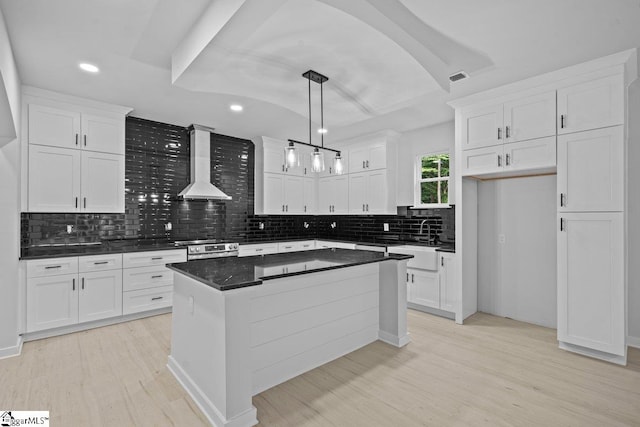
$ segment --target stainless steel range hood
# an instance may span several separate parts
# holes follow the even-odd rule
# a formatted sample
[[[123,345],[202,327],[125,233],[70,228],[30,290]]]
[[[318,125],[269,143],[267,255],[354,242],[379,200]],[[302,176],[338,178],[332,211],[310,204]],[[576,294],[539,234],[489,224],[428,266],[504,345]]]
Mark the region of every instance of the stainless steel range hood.
[[[194,124],[189,127],[190,137],[190,165],[191,181],[189,185],[177,195],[180,197],[188,200],[192,199],[205,200],[231,200],[232,198],[213,185],[210,181],[211,173],[211,160],[210,153],[211,135],[212,128]]]

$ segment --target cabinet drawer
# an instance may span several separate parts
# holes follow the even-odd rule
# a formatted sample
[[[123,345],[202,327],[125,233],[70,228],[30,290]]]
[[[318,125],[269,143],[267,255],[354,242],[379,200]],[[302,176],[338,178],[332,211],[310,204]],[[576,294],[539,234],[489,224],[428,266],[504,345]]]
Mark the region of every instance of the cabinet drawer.
[[[278,252],[278,245],[275,243],[271,244],[265,244],[245,245],[241,245],[239,249],[239,256],[243,257],[244,256],[264,255],[269,254],[273,254]]]
[[[157,265],[164,265],[170,263],[186,262],[187,258],[186,249],[178,249],[176,250],[153,251],[143,252],[127,253],[123,254],[123,268],[152,266]]]
[[[152,288],[164,286],[173,286],[173,271],[163,266],[151,266],[149,267],[143,267],[124,269],[123,272],[123,287],[124,291],[129,291]]]
[[[123,315],[151,310],[159,308],[171,306],[172,304],[173,286],[165,286],[156,288],[128,291],[123,293]]]
[[[96,271],[113,270],[122,268],[122,254],[108,254],[106,255],[84,256],[78,257],[79,272],[82,273]]]
[[[315,249],[315,241],[298,241],[294,242],[283,242],[278,244],[278,252],[282,253],[283,252],[291,252],[309,250]]]
[[[78,274],[78,257],[63,257],[61,258],[51,258],[35,260],[27,260],[27,278],[61,275],[64,274]]]

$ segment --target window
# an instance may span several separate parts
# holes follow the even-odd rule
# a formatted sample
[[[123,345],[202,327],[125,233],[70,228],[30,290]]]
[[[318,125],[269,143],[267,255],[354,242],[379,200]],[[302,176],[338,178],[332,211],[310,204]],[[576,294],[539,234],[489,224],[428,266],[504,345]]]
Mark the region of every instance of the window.
[[[415,202],[415,207],[425,207],[448,206],[449,202],[449,153],[439,153],[441,154],[422,155],[417,158],[416,171]]]

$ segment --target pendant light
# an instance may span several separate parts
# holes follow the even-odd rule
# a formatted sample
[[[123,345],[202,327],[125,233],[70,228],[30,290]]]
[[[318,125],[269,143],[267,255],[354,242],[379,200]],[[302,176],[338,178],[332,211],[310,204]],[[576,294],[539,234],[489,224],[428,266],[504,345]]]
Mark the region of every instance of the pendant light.
[[[289,142],[288,146],[285,149],[285,165],[289,168],[295,168],[299,166],[299,157],[297,151],[293,142]]]
[[[323,88],[323,83],[328,81],[328,77],[325,76],[312,70],[309,70],[301,75],[308,80],[308,99],[309,121],[309,142],[307,143],[295,140],[289,139],[289,144],[285,149],[285,160],[288,166],[291,159],[292,164],[299,164],[299,157],[296,152],[295,144],[301,144],[314,147],[314,151],[310,154],[311,166],[311,171],[315,173],[319,173],[325,170],[324,151],[331,151],[336,153],[333,163],[332,172],[339,175],[343,173],[344,169],[340,151],[329,148],[324,146],[324,135],[327,131],[324,125]],[[312,143],[312,121],[311,98],[311,82],[312,80],[320,85],[321,111],[320,110],[321,118],[320,128],[318,132],[321,136],[321,142],[320,146],[316,145]]]

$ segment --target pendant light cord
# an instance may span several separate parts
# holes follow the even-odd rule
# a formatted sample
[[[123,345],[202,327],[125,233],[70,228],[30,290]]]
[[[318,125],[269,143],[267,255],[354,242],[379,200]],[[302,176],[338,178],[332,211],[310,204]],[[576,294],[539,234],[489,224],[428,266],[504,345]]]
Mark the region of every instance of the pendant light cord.
[[[312,130],[311,109],[311,78],[309,75],[308,82],[308,90],[309,110],[309,144],[312,144]]]
[[[323,144],[324,134],[324,130],[325,132],[323,121],[323,84],[322,80],[320,84],[321,94],[321,145],[324,149],[324,142]]]

